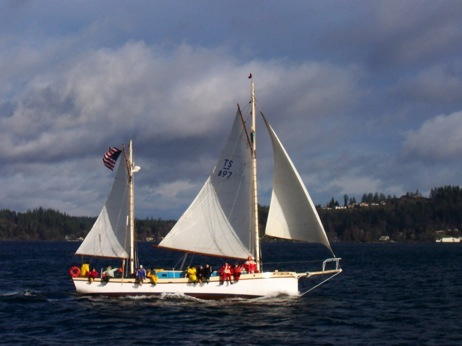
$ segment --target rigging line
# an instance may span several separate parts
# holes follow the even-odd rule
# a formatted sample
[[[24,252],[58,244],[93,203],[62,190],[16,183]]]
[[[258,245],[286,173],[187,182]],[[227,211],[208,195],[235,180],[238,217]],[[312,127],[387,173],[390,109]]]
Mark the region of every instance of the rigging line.
[[[183,255],[175,264],[172,269],[172,270],[176,270],[176,269],[180,263],[180,262],[183,263],[184,263],[184,257],[187,255]]]
[[[242,114],[239,104],[237,105],[239,114],[242,122],[243,127],[247,140],[247,142],[251,151],[252,153],[253,151],[253,146],[252,148],[250,137],[248,133],[246,123]]]
[[[194,253],[191,257],[190,255],[189,266],[191,266],[195,257],[195,255]],[[181,269],[183,269],[182,267]]]
[[[188,257],[189,252],[188,254],[187,251],[176,263],[172,269],[173,270],[178,270],[176,269],[178,266],[180,267],[179,270],[183,270],[185,263]],[[191,259],[190,263],[192,261]],[[181,261],[181,265],[180,263]]]
[[[318,263],[323,261],[321,260],[313,260],[309,261],[285,261],[269,262],[265,262],[265,264],[296,264],[301,263],[299,264],[308,263]]]
[[[339,271],[323,281],[306,291],[300,295],[300,297],[308,293],[318,287],[325,283],[336,276],[342,272],[340,271]]]

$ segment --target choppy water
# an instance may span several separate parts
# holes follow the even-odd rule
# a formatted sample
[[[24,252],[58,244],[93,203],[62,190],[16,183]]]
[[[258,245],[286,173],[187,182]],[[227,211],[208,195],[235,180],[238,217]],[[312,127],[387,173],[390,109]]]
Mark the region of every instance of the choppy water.
[[[147,298],[132,298],[80,297],[76,295],[68,273],[69,266],[79,262],[73,254],[79,244],[73,243],[36,243],[0,242],[0,344],[59,345],[94,344],[231,345],[276,345],[299,344],[324,345],[454,345],[462,343],[462,244],[333,244],[337,255],[342,258],[343,273],[322,287],[298,298],[281,297],[250,300],[204,301],[185,297]],[[304,244],[263,244],[267,261],[294,261],[305,257],[312,247]],[[143,243],[139,253],[146,262],[160,253]],[[308,282],[303,282],[302,291],[308,288]]]

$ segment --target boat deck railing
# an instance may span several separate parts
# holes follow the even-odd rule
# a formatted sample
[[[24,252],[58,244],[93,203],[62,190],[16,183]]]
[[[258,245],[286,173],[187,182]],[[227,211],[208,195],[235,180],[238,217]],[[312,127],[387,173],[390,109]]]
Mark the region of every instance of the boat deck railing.
[[[339,263],[341,259],[342,258],[330,258],[323,261],[322,270],[323,271],[311,272],[307,272],[303,275],[298,276],[301,277],[307,277],[307,278],[318,275],[329,275],[327,278],[313,287],[304,292],[299,295],[302,296],[310,292],[333,278],[338,275],[342,272],[342,270]],[[335,263],[335,268],[333,269],[326,269],[326,266],[330,263]]]
[[[330,258],[323,261],[322,270],[323,272],[326,271],[326,267],[328,263],[330,263],[334,262],[335,264],[335,270],[339,270],[340,269],[340,265],[339,263],[341,259],[336,257],[334,258]]]

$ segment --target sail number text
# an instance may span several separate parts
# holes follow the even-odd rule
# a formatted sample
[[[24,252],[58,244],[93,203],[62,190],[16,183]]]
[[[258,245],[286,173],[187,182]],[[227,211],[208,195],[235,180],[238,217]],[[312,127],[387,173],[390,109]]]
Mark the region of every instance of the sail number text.
[[[225,159],[222,168],[218,171],[217,175],[220,177],[228,179],[232,176],[233,172],[232,171],[233,160],[231,160]]]

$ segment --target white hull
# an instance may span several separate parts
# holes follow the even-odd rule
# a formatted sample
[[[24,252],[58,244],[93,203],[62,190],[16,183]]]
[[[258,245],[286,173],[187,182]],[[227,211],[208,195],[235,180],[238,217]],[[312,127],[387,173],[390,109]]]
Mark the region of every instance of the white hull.
[[[191,296],[206,299],[216,299],[237,297],[246,298],[251,298],[267,296],[286,295],[294,296],[299,294],[298,287],[298,280],[299,274],[292,272],[266,272],[268,273],[250,274],[243,274],[238,282],[232,284],[226,283],[220,285],[219,277],[212,277],[209,283],[195,284],[189,283],[186,278],[170,279],[172,278],[163,279],[159,278],[156,285],[150,283],[149,280],[145,280],[143,284],[139,285],[134,279],[119,279],[113,278],[107,283],[100,282],[100,279],[96,279],[93,283],[89,283],[87,278],[78,277],[72,278],[78,294],[87,295],[105,295],[109,296],[154,295],[178,294]]]

